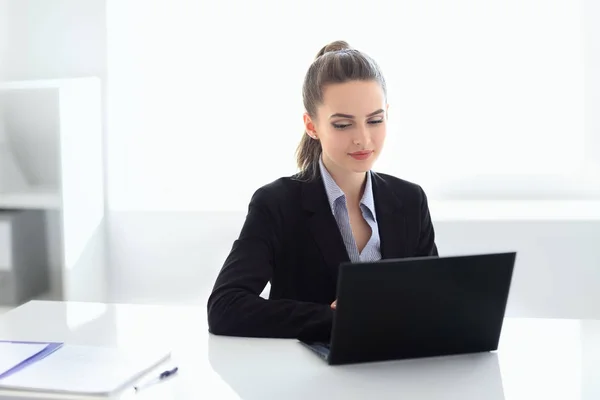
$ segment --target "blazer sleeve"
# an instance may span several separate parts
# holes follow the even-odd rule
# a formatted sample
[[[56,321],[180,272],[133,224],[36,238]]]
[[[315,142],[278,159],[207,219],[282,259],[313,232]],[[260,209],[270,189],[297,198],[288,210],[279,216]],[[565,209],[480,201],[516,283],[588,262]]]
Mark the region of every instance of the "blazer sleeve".
[[[321,304],[284,299],[269,300],[259,297],[266,285],[272,278],[275,254],[280,251],[279,233],[282,221],[268,204],[269,196],[262,188],[258,190],[252,198],[245,221],[238,239],[234,242],[231,250],[217,278],[207,304],[209,332],[219,335],[257,337],[294,338],[309,340],[329,340],[333,317],[333,312],[329,304]]]
[[[429,210],[427,197],[422,188],[420,188],[421,196],[421,230],[419,238],[418,256],[426,257],[427,256],[438,256],[438,250],[435,241],[435,234]]]

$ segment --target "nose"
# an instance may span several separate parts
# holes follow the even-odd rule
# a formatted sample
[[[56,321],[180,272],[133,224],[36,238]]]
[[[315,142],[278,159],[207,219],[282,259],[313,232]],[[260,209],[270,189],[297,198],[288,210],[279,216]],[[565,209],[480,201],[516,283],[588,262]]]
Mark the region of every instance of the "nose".
[[[370,144],[371,136],[370,137],[370,132],[367,125],[366,124],[364,125],[360,125],[353,140],[354,144],[359,145],[366,146]]]

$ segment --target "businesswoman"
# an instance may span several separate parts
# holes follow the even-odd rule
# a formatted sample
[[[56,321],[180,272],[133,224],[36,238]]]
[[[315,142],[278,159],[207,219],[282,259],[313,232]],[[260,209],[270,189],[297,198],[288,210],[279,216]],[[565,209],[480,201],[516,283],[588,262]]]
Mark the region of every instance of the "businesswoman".
[[[336,41],[322,48],[308,70],[303,84],[304,118],[305,129],[296,154],[300,172],[294,176],[281,178],[258,189],[251,198],[245,222],[217,278],[208,301],[208,329],[215,334],[235,336],[291,338],[310,340],[328,340],[335,310],[336,286],[339,263],[346,261],[359,262],[383,259],[437,255],[433,229],[425,193],[420,186],[386,174],[372,172],[371,168],[381,152],[385,141],[388,109],[385,80],[376,62],[367,55],[352,48],[345,41]],[[268,282],[272,283],[269,299],[259,297]]]

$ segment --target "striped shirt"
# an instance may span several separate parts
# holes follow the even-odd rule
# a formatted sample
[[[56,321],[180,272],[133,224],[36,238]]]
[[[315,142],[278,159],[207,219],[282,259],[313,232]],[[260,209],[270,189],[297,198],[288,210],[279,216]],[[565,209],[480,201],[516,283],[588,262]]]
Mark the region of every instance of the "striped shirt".
[[[377,221],[375,212],[374,199],[372,187],[371,172],[366,173],[367,179],[363,196],[360,202],[360,207],[363,217],[371,229],[371,236],[363,250],[359,253],[351,228],[349,215],[347,207],[346,196],[336,183],[320,159],[320,170],[331,209],[338,226],[351,263],[352,262],[363,262],[376,261],[381,259],[380,246],[380,240]]]

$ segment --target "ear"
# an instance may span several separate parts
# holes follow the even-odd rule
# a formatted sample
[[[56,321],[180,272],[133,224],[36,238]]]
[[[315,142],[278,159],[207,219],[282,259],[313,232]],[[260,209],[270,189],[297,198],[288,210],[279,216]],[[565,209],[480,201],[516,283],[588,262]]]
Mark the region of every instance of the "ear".
[[[317,139],[317,135],[315,125],[310,116],[308,113],[304,113],[303,118],[304,123],[305,127],[305,131],[307,135],[314,139]]]

